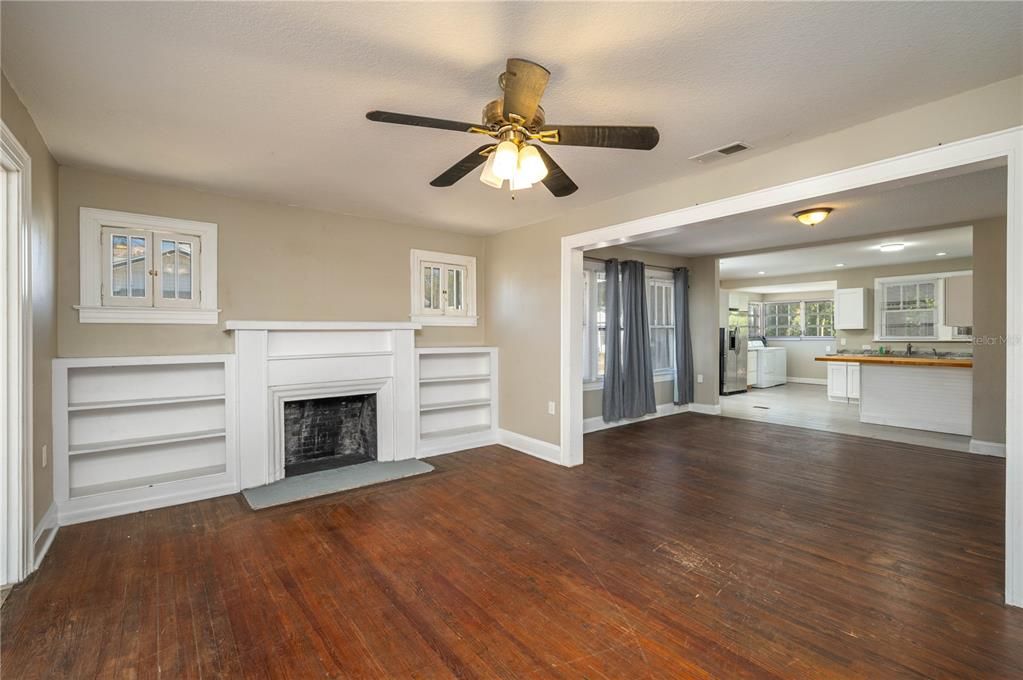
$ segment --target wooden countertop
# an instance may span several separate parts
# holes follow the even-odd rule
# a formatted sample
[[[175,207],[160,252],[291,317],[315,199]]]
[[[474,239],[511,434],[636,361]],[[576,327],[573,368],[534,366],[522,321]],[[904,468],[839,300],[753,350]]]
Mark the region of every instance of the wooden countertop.
[[[972,358],[964,357],[955,357],[943,358],[939,357],[915,356],[908,357],[904,356],[872,355],[830,355],[814,357],[816,361],[833,362],[844,362],[897,365],[939,367],[959,367],[972,368],[973,364]]]

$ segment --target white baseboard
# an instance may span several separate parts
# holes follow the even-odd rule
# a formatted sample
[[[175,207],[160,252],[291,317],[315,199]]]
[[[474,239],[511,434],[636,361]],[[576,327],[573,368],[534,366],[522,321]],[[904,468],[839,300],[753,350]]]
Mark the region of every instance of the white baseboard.
[[[690,411],[690,405],[687,404],[679,406],[672,403],[658,405],[656,413],[649,414],[637,418],[625,419],[609,423],[605,422],[601,416],[592,417],[584,419],[583,424],[583,430],[584,434],[622,426],[629,424],[676,414],[683,413]]]
[[[416,458],[421,459],[499,443],[499,432],[495,429],[482,432],[424,442],[421,441],[418,447]]]
[[[824,378],[813,378],[791,377],[787,377],[786,381],[790,383],[794,383],[818,385],[827,385],[827,380]]]
[[[560,446],[510,431],[501,429],[498,433],[498,443],[505,446],[545,461],[561,465],[561,451]]]
[[[721,408],[720,404],[707,404],[691,403],[689,407],[690,412],[698,413],[708,415],[721,415]]]
[[[112,503],[102,495],[71,500],[58,507],[58,518],[60,526],[73,524],[177,505],[237,493],[239,489],[238,483],[232,480],[220,481],[226,475],[217,475],[213,481],[203,479],[178,481],[146,488],[133,489],[116,495],[120,499]]]
[[[989,442],[975,439],[971,439],[969,446],[969,452],[976,454],[1000,457],[1006,457],[1006,447],[1005,443]]]
[[[56,504],[52,503],[37,525],[34,530],[33,543],[33,570],[38,569],[42,561],[49,549],[58,531],[58,514]]]

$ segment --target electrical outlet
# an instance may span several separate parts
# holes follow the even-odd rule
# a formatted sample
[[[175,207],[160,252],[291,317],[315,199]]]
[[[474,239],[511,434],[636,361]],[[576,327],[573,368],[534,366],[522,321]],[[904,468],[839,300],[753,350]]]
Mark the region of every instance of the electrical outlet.
[[[549,415],[555,415],[556,413],[556,402],[554,401],[549,401],[547,410]]]
[[[827,345],[826,348],[826,353],[831,353],[832,349],[832,347],[831,345]]]
[[[703,384],[702,383],[704,382],[704,378],[703,374],[698,374],[697,377],[697,383]]]
[[[873,349],[871,348],[873,347],[869,344],[864,344],[863,346],[862,344],[862,349],[867,350]]]
[[[844,347],[847,343],[847,339],[843,337],[844,338],[840,338],[840,345]]]
[[[48,444],[44,443],[41,448],[41,464],[43,468],[46,468],[48,463]]]

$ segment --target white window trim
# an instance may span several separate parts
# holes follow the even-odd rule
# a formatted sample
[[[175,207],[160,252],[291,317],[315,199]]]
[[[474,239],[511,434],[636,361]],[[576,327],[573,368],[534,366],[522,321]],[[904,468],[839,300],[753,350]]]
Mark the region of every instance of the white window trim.
[[[476,257],[438,252],[412,249],[410,260],[410,298],[411,306],[410,321],[426,326],[470,326],[474,327],[478,325],[476,275]],[[465,267],[466,271],[465,298],[466,314],[426,314],[421,303],[423,297],[421,269],[426,262]]]
[[[80,304],[75,306],[79,313],[79,323],[180,324],[218,324],[220,310],[217,306],[217,224],[188,220],[91,208],[80,208]],[[201,245],[199,268],[199,285],[200,304],[198,308],[143,307],[131,306],[103,306],[101,283],[104,276],[102,249],[102,228],[105,226],[152,231],[181,233],[199,238]]]
[[[974,341],[972,337],[953,336],[954,328],[944,324],[944,279],[972,275],[973,269],[948,272],[925,273],[874,278],[874,333],[873,342],[953,342],[970,343]],[[890,336],[882,334],[883,324],[883,299],[882,288],[884,284],[906,282],[914,282],[936,281],[935,301],[936,309],[936,327],[939,333],[929,336]]]

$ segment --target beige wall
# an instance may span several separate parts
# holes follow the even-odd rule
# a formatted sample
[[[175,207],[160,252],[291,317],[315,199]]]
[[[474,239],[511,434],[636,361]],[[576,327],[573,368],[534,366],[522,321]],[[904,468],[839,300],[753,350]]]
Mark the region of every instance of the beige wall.
[[[1023,124],[1023,77],[1017,77],[768,152],[751,152],[747,159],[725,162],[701,172],[586,206],[554,219],[495,235],[489,239],[487,276],[489,307],[495,313],[488,319],[487,340],[501,348],[501,427],[556,444],[560,441],[558,418],[545,413],[548,400],[559,401],[560,267],[560,240],[563,236],[769,187]],[[513,317],[515,309],[528,310],[528,318]],[[719,302],[715,296],[712,307],[716,325]],[[692,225],[692,229],[717,228],[714,224]],[[716,352],[716,335],[707,352]]]
[[[408,321],[410,310],[410,248],[425,249],[477,256],[478,314],[484,318],[487,302],[484,238],[229,197],[76,168],[60,167],[58,325],[58,352],[63,357],[233,352],[232,336],[222,330],[224,321],[234,319]],[[73,306],[79,303],[79,208],[101,208],[218,223],[218,299],[221,310],[219,325],[80,324]],[[483,318],[476,328],[429,327],[417,333],[417,345],[483,344],[485,331]]]
[[[974,352],[973,385],[973,438],[990,442],[1004,442],[1005,430],[1006,222],[1004,218],[973,221],[973,257],[935,260],[926,262],[879,267],[847,269],[798,275],[721,281],[722,289],[741,290],[746,287],[835,279],[839,288],[863,287],[873,290],[875,278],[893,276],[967,270],[974,270],[973,302],[975,342],[913,342],[914,347],[924,351],[934,348],[940,351]],[[838,330],[834,340],[825,341],[795,340],[789,341],[769,340],[770,344],[787,347],[788,377],[826,379],[826,364],[814,361],[814,357],[825,354],[828,348],[855,351],[867,346],[875,348],[882,344],[902,350],[905,342],[874,342],[873,313],[868,315],[868,328],[863,330]],[[763,299],[807,299],[820,296],[813,293],[764,295]]]
[[[975,262],[973,304],[975,341],[973,347],[974,356],[973,379],[973,438],[983,441],[1005,443],[1006,410],[1006,220],[1001,219],[974,223],[973,253]]]
[[[32,274],[33,428],[33,522],[37,525],[53,501],[52,463],[43,468],[42,447],[52,450],[51,381],[51,360],[56,355],[57,341],[55,310],[56,266],[56,236],[58,181],[58,167],[28,112],[8,82],[4,75],[0,87],[0,116],[31,157],[32,229]]]
[[[639,260],[649,266],[672,268],[686,266],[687,262],[685,258],[669,255],[636,250],[620,246],[599,249],[587,252],[585,256],[600,259]],[[599,417],[602,413],[603,389],[584,391],[583,413],[584,418]],[[672,403],[674,399],[674,382],[656,382],[655,387],[656,404],[665,404]]]

